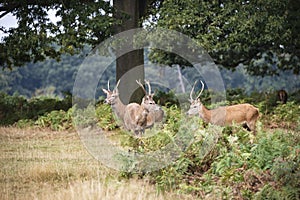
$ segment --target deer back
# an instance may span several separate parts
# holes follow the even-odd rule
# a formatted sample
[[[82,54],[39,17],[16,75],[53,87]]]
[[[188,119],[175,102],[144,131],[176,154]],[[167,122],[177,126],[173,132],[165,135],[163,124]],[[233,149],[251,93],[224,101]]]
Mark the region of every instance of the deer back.
[[[219,125],[230,125],[233,123],[239,123],[250,122],[253,118],[257,118],[259,113],[257,108],[256,108],[250,104],[236,104],[238,105],[227,106],[221,107],[211,110],[211,118],[212,123]]]

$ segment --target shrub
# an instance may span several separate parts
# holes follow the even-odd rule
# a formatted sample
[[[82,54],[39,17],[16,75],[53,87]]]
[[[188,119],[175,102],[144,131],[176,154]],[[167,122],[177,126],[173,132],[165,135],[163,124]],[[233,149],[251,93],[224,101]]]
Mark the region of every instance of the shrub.
[[[96,116],[98,121],[97,125],[101,127],[103,129],[107,131],[110,131],[116,129],[118,126],[117,122],[114,117],[112,112],[113,112],[110,105],[106,104],[98,104],[96,107]]]
[[[4,93],[0,93],[0,125],[10,125],[20,120],[30,120],[30,119],[34,120],[38,119],[38,117],[50,112],[54,110],[62,110],[67,111],[72,105],[71,96],[67,95],[65,99],[52,98],[46,97],[33,98],[29,100],[21,96],[17,95],[10,96]]]
[[[73,128],[72,119],[72,115],[73,109],[69,109],[68,111],[61,110],[57,110],[51,111],[51,112],[39,117],[35,122],[34,125],[44,128],[50,128],[53,130],[58,131],[71,129]]]
[[[280,104],[275,108],[273,113],[271,114],[270,121],[271,124],[276,124],[277,127],[283,128],[287,129],[300,130],[300,106],[294,102],[288,102],[285,104]]]
[[[169,91],[168,93],[161,91],[157,91],[156,93],[155,91],[154,101],[161,105],[165,106],[169,105],[167,106],[174,105],[178,105],[179,103],[177,98],[174,92],[173,91]]]
[[[249,199],[255,198],[259,199],[263,199],[267,197],[288,197],[297,199],[299,195],[299,176],[300,172],[299,163],[299,135],[292,132],[286,132],[279,129],[273,133],[260,130],[256,136],[239,126],[234,126],[224,128],[211,125],[207,125],[203,129],[203,122],[198,117],[190,118],[185,122],[179,109],[175,106],[166,109],[167,118],[163,128],[158,131],[159,135],[145,139],[141,139],[129,140],[133,137],[126,137],[128,142],[122,144],[131,145],[138,153],[146,152],[162,148],[169,142],[179,140],[184,141],[187,136],[186,141],[190,141],[176,160],[168,166],[158,170],[150,172],[141,172],[141,176],[148,174],[156,185],[159,191],[174,190],[185,193],[189,193],[204,198],[210,197],[215,198],[232,198],[237,197]],[[124,158],[125,172],[130,167],[138,168],[139,166],[134,164],[132,160]],[[123,177],[131,177],[129,173],[122,172]],[[179,137],[181,130],[185,133]]]
[[[29,109],[27,100],[24,97],[16,95],[11,96],[7,95],[4,93],[0,93],[0,125],[7,125],[12,124],[20,119],[21,119],[27,118],[28,112],[29,114]]]

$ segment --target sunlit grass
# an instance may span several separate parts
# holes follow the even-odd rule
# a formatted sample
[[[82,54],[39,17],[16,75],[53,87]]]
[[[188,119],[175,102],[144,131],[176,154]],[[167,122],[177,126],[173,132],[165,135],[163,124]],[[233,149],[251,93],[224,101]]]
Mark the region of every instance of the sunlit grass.
[[[42,129],[29,129],[7,128],[1,127],[0,132],[0,199],[129,199],[194,199],[189,195],[181,196],[172,191],[165,194],[158,194],[155,186],[145,179],[134,178],[129,180],[119,179],[118,172],[107,168],[102,165],[89,154],[83,146],[79,138],[75,132],[56,132]]]

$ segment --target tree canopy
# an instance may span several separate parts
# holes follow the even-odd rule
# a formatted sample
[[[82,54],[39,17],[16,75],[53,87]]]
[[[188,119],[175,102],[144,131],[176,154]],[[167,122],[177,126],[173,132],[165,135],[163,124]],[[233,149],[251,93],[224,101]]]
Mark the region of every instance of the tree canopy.
[[[18,27],[8,29],[1,26],[1,31],[9,35],[3,38],[0,44],[1,53],[0,54],[0,65],[5,68],[7,67],[20,66],[27,62],[31,61],[35,62],[43,60],[47,58],[54,58],[59,60],[61,55],[67,53],[74,54],[86,44],[95,45],[104,39],[111,35],[114,20],[111,16],[113,11],[108,1],[74,0],[67,1],[55,0],[48,1],[30,0],[25,0],[11,1],[5,0],[0,5],[0,17],[4,17],[7,13],[12,13],[16,18],[18,22]],[[49,19],[48,10],[53,10],[56,12],[57,22],[53,22]]]
[[[260,0],[238,1],[226,1],[218,0],[208,1],[178,0],[164,0],[159,9],[153,12],[152,25],[162,27],[179,31],[195,39],[204,49],[208,51],[216,63],[228,68],[234,69],[240,64],[246,65],[249,73],[257,75],[277,74],[279,70],[292,70],[295,74],[299,74],[300,70],[299,60],[300,56],[300,0]],[[165,52],[160,52],[152,57],[155,61],[169,64],[179,60]]]
[[[127,29],[141,26],[143,21],[148,21],[147,26],[154,27],[161,27],[179,31],[195,39],[211,56],[218,65],[234,70],[240,64],[244,64],[249,72],[256,75],[278,74],[279,70],[291,70],[298,75],[300,71],[300,0],[263,0],[229,1],[216,0],[210,1],[174,0],[133,1],[134,9],[127,8],[125,3],[121,4],[119,0],[115,1],[113,7],[109,1],[99,0],[71,0],[67,1],[57,0],[46,1],[32,0],[5,0],[0,3],[0,19],[8,13],[12,13],[18,21],[18,27],[12,28],[0,27],[0,31],[9,35],[0,40],[0,67],[9,68],[22,65],[28,62],[35,62],[50,58],[60,59],[60,56],[66,53],[78,53],[81,48],[87,44],[94,46],[113,34],[117,30],[125,30],[115,28],[117,24],[123,24]],[[150,56],[152,60],[159,63],[189,65],[176,56],[155,49]],[[52,22],[47,14],[50,9],[56,12],[57,22]],[[134,25],[129,27],[125,24],[131,19],[135,19]],[[120,14],[115,14],[116,9]]]

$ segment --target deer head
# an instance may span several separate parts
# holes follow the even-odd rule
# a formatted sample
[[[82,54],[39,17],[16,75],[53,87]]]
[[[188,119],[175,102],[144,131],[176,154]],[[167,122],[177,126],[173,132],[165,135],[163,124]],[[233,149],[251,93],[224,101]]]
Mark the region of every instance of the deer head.
[[[113,91],[110,90],[110,86],[109,81],[108,79],[108,85],[107,83],[108,89],[104,89],[104,88],[102,89],[103,91],[107,96],[105,100],[105,103],[112,105],[114,105],[116,102],[119,96],[118,87],[118,86],[120,82],[120,79],[117,83],[114,89],[113,90]]]
[[[190,98],[189,100],[191,104],[189,109],[187,113],[189,115],[198,115],[202,109],[202,105],[203,106],[200,100],[200,96],[202,93],[204,89],[204,84],[201,80],[202,88],[200,92],[196,98],[197,99],[193,99],[193,95],[195,86],[197,82],[196,80],[195,82],[190,93]]]
[[[141,105],[145,106],[147,109],[152,110],[150,109],[155,109],[156,104],[154,100],[153,99],[154,94],[151,93],[151,89],[150,82],[145,80],[145,82],[148,86],[148,94],[145,88],[144,87],[144,86],[140,81],[136,80],[137,84],[143,89],[145,96],[143,97]]]

